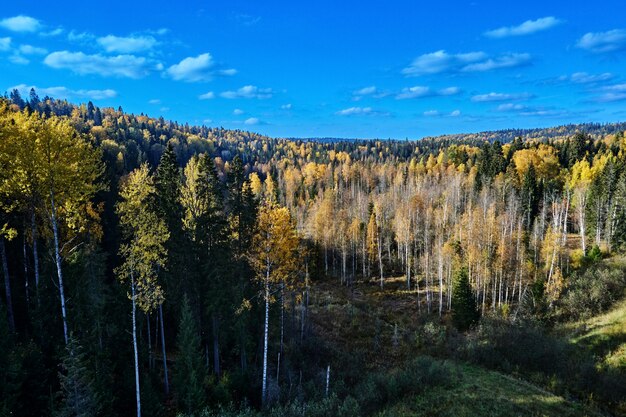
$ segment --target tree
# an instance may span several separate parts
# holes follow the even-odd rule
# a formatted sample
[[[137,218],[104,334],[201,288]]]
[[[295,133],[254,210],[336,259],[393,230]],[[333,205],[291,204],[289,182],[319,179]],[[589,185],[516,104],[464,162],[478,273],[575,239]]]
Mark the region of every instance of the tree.
[[[138,306],[145,314],[151,312],[156,306],[161,305],[164,299],[163,291],[157,282],[157,268],[163,268],[166,262],[167,252],[165,245],[169,236],[164,220],[158,217],[155,208],[155,202],[156,190],[153,179],[146,164],[130,173],[121,184],[120,191],[121,200],[117,206],[117,211],[125,238],[119,252],[124,260],[123,264],[115,270],[121,282],[130,281],[132,308],[133,341],[135,370],[137,415],[141,417],[141,409],[137,339],[136,310]]]
[[[263,283],[263,297],[265,306],[263,361],[262,392],[262,404],[266,405],[267,389],[267,383],[269,319],[269,306],[272,301],[271,290],[273,285],[287,281],[296,270],[296,251],[300,243],[288,209],[284,207],[280,207],[271,203],[267,203],[260,208],[257,231],[253,241],[252,252],[250,256],[251,262],[257,274],[257,278]]]
[[[455,273],[452,291],[452,317],[454,325],[461,331],[465,331],[478,322],[480,316],[476,304],[474,296],[469,281],[468,272],[466,267],[460,267]]]
[[[103,166],[100,159],[100,152],[80,136],[67,119],[53,118],[45,119],[33,113],[30,128],[37,132],[37,146],[33,156],[36,160],[38,183],[41,188],[39,192],[45,204],[45,209],[52,231],[52,245],[58,281],[58,287],[60,299],[65,343],[69,341],[64,277],[63,272],[63,254],[79,244],[76,238],[89,231],[89,223],[92,211],[91,200],[102,187],[99,179],[103,171]]]
[[[60,395],[62,399],[62,403],[58,415],[61,417],[88,417],[97,415],[98,411],[98,401],[94,386],[94,381],[92,376],[88,369],[88,361],[87,357],[78,341],[75,337],[71,336],[66,347],[66,352],[61,366],[62,370],[59,374],[59,379],[61,387]]]
[[[206,369],[202,362],[201,342],[193,315],[187,297],[184,297],[181,312],[181,316],[177,341],[178,352],[174,377],[175,388],[180,409],[189,414],[195,415],[195,413],[199,412],[205,404],[205,391],[204,386]]]

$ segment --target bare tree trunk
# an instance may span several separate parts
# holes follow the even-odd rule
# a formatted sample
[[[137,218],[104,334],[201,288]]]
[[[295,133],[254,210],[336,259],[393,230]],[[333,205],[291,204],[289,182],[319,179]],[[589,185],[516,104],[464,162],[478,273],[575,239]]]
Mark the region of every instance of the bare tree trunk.
[[[264,285],[265,289],[265,309],[264,332],[263,364],[262,385],[262,406],[265,407],[267,398],[266,399],[267,391],[267,369],[268,363],[267,359],[268,351],[268,338],[269,316],[269,299],[270,295],[269,286],[269,277],[270,271],[269,258],[267,261],[266,277]]]
[[[32,208],[31,217],[31,231],[33,243],[33,260],[34,266],[35,284],[37,300],[37,303],[39,303],[38,288],[39,290],[39,277],[40,279],[39,270],[38,247],[37,231],[35,211]]]
[[[149,314],[146,314],[147,328],[148,351],[149,357],[149,369],[153,369],[154,365],[152,347],[151,335],[150,316]]]
[[[51,220],[53,232],[55,261],[57,272],[59,286],[58,284],[61,305],[62,317],[64,332],[64,336],[65,344],[68,345],[68,327],[66,310],[66,306],[64,286],[59,243],[59,239],[57,215],[54,197],[54,194],[51,190],[50,194],[51,212]]]
[[[141,410],[140,387],[139,373],[138,354],[137,337],[136,314],[136,294],[134,276],[131,272],[131,281],[132,303],[132,314],[133,336],[134,360],[135,375],[136,387],[136,397],[137,417],[141,417]]]
[[[2,259],[2,267],[3,269],[7,308],[7,315],[9,326],[9,328],[12,333],[15,332],[15,327],[14,314],[12,302],[10,279],[8,267],[8,263],[6,254],[5,241],[5,237],[0,237],[0,255]]]
[[[163,309],[162,302],[159,306],[159,314],[160,334],[161,338],[162,352],[164,372],[164,384],[165,396],[169,395],[169,386],[168,373],[167,358],[165,340],[164,330]]]
[[[27,308],[28,310],[30,307],[30,299],[29,278],[28,257],[27,253],[27,249],[26,234],[23,237],[23,256],[24,276],[25,296]]]

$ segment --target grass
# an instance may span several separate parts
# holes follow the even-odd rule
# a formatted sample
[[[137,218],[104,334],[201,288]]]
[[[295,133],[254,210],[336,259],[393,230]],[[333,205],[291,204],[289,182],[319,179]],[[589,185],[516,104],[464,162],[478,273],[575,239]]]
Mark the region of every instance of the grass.
[[[418,314],[415,291],[407,291],[403,278],[386,279],[384,291],[380,289],[377,282],[361,282],[351,289],[327,282],[318,282],[313,286],[311,309],[314,332],[324,338],[340,357],[342,352],[347,352],[370,371],[383,371],[393,368],[400,368],[408,361],[420,355],[433,355],[446,361],[453,369],[453,383],[449,386],[428,387],[420,394],[407,397],[379,412],[378,416],[587,416],[599,415],[591,409],[516,378],[477,366],[450,360],[449,352],[445,351],[445,340],[451,335],[446,316],[439,318],[434,304],[433,315]]]
[[[401,401],[379,413],[377,417],[428,416],[473,416],[500,416],[504,417],[517,416],[560,416],[564,417],[587,416],[595,416],[599,415],[589,409],[543,390],[523,381],[492,371],[485,370],[475,366],[456,363],[454,367],[457,376],[452,387],[437,387],[425,390],[423,394]]]
[[[573,333],[571,340],[574,343],[584,346],[592,351],[599,360],[599,365],[618,370],[626,371],[626,298],[616,305],[608,312],[576,324],[571,325]]]

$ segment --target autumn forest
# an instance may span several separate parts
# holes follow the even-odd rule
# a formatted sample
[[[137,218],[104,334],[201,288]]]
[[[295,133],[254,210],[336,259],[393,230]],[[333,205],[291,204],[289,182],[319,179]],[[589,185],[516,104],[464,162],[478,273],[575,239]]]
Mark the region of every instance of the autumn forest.
[[[548,129],[433,137],[416,141],[388,140],[276,139],[241,130],[193,126],[116,109],[39,96],[34,89],[24,98],[16,89],[0,101],[0,249],[3,282],[0,309],[0,416],[261,416],[546,415],[623,415],[626,411],[626,342],[624,332],[626,273],[626,126],[619,124],[566,125]],[[440,414],[444,402],[452,414]]]

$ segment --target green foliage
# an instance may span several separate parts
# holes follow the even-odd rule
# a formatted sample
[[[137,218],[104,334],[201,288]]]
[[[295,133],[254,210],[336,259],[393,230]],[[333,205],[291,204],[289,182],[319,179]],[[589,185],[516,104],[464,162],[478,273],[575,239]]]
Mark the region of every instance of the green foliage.
[[[178,403],[181,410],[190,414],[196,414],[202,409],[206,402],[206,391],[205,387],[206,375],[206,369],[203,363],[200,339],[195,321],[187,298],[184,297],[181,312],[181,316],[177,341],[177,348],[178,352],[176,360],[176,365],[174,369],[174,384]]]
[[[455,325],[460,331],[465,331],[477,323],[480,317],[469,281],[468,272],[466,268],[462,267],[455,272],[452,291],[452,317]]]
[[[86,355],[78,341],[75,337],[70,336],[59,374],[59,378],[61,389],[59,393],[61,400],[61,404],[57,414],[60,417],[90,417],[98,414],[99,408],[98,399],[94,387],[94,382],[92,374],[89,369],[89,363]]]
[[[604,311],[610,307],[615,301],[622,297],[626,288],[626,277],[623,269],[617,269],[608,267],[604,265],[595,265],[584,270],[575,272],[570,278],[567,291],[560,301],[559,305],[561,314],[568,318],[575,319],[587,318]]]

